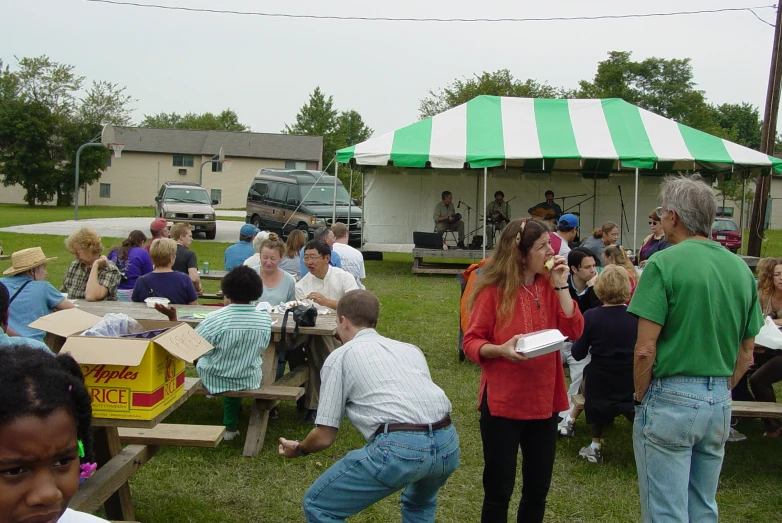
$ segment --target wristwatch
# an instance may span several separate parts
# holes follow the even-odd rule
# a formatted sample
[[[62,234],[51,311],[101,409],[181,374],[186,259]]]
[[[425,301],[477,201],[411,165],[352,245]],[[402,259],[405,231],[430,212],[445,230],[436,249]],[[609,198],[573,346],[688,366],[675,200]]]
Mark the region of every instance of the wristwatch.
[[[295,454],[299,457],[303,457],[309,455],[309,453],[300,449],[300,443],[297,443],[297,444],[294,450],[295,450]]]

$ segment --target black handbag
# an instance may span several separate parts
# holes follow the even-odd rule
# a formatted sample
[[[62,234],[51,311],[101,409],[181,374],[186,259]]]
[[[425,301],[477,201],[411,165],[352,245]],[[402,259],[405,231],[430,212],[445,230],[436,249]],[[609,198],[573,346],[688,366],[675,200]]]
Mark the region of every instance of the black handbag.
[[[294,307],[287,309],[284,315],[281,330],[281,338],[285,353],[286,352],[296,347],[296,342],[299,331],[299,327],[312,327],[316,326],[317,310],[313,305],[298,305]],[[286,343],[286,329],[289,315],[292,315],[295,325],[291,337],[290,345]]]

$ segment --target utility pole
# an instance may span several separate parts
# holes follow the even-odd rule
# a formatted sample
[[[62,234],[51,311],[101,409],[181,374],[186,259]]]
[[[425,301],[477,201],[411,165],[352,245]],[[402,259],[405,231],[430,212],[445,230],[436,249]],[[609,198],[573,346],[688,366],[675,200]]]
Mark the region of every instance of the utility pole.
[[[782,0],[779,0],[776,12],[776,19],[768,87],[764,115],[761,144],[761,152],[773,156],[777,132],[776,132],[780,99],[780,91],[782,84]],[[747,254],[751,256],[760,256],[763,228],[771,182],[771,176],[759,176],[756,185],[755,195],[749,227],[749,237]]]

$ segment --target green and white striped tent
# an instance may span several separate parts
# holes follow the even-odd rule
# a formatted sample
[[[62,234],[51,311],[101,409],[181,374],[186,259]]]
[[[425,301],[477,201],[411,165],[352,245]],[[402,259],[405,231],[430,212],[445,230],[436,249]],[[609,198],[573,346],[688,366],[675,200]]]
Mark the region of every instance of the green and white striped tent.
[[[781,160],[678,123],[618,99],[538,99],[486,96],[479,97],[435,116],[338,151],[336,162],[368,166],[385,166],[445,169],[484,168],[484,179],[487,167],[507,166],[520,167],[522,172],[616,172],[633,169],[636,174],[636,217],[637,213],[637,183],[639,171],[656,173],[696,171],[706,174],[728,173],[738,171],[782,172]]]

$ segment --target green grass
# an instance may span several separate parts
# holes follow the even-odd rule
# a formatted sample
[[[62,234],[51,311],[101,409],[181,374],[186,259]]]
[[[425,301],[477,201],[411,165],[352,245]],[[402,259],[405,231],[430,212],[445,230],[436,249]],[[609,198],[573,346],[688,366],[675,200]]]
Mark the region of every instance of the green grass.
[[[40,223],[69,220],[73,219],[73,207],[38,206],[34,207],[17,204],[0,204],[0,227],[6,227],[16,225]],[[80,219],[109,218],[138,217],[154,217],[154,210],[152,206],[142,207],[84,206],[80,206],[78,211]]]
[[[291,461],[278,457],[276,449],[278,437],[301,439],[309,428],[298,423],[301,416],[293,403],[280,405],[280,419],[270,423],[263,448],[255,458],[242,458],[243,438],[220,444],[217,449],[164,448],[132,477],[131,485],[137,520],[147,523],[190,522],[302,522],[300,502],[307,488],[323,471],[350,450],[364,444],[360,435],[346,420],[334,446],[321,453]],[[459,363],[457,354],[459,288],[453,276],[412,276],[412,258],[406,254],[386,254],[384,262],[367,262],[367,287],[381,299],[380,333],[418,345],[426,355],[434,381],[444,389],[453,404],[453,416],[461,440],[462,464],[440,493],[437,522],[478,522],[482,498],[481,474],[483,469],[482,448],[478,425],[477,398],[480,370],[470,362]],[[604,435],[605,464],[593,466],[577,456],[579,449],[590,442],[583,416],[577,421],[575,438],[559,441],[546,522],[639,521],[637,482],[629,423],[621,417]],[[779,489],[782,466],[781,441],[761,438],[763,427],[758,420],[740,421],[738,429],[749,436],[748,442],[728,445],[718,494],[721,522],[778,521],[782,506]],[[49,265],[49,280],[58,286],[70,258],[63,245],[63,237],[0,233],[0,239],[7,252],[40,244],[48,256],[61,257]],[[166,422],[216,425],[222,422],[221,402],[194,396],[174,413]],[[400,498],[393,495],[353,518],[351,522],[399,522]],[[222,268],[223,251],[227,245],[194,241],[193,246],[200,262],[209,261],[213,269]],[[770,231],[766,256],[782,256],[782,231]],[[245,403],[239,427],[245,433],[249,415],[249,403]],[[519,499],[520,477],[511,503],[513,515]],[[217,282],[205,282],[209,291],[217,289]],[[114,240],[104,239],[104,245],[114,245]],[[10,264],[0,261],[0,272]]]

